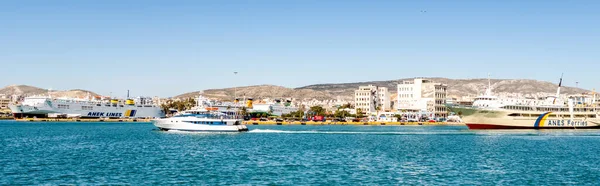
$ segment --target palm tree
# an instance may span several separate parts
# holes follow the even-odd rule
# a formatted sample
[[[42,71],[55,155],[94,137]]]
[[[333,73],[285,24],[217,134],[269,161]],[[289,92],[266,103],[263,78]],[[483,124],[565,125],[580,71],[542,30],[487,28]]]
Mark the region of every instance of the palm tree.
[[[246,107],[242,107],[241,110],[241,115],[245,116],[249,113],[248,112]]]
[[[165,115],[170,114],[170,108],[171,108],[169,104],[164,104],[164,103],[160,105],[161,108],[165,114]]]
[[[184,111],[186,108],[187,107],[186,104],[180,101],[178,102],[173,103],[175,104],[175,106],[179,112]]]

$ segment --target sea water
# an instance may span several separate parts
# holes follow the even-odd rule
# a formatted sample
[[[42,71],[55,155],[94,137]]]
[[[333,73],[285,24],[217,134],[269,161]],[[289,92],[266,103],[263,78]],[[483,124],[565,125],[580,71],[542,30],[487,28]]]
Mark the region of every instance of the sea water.
[[[171,131],[157,131],[151,123],[52,123],[0,121],[0,160],[1,170],[0,185],[31,184],[112,184],[153,185],[176,184],[196,185],[200,184],[217,185],[245,184],[256,185],[346,185],[357,184],[380,185],[404,185],[409,184],[428,185],[457,184],[479,185],[549,185],[562,184],[571,185],[600,185],[600,132],[596,130],[539,130],[471,131],[463,126],[249,126],[250,131],[242,133],[198,133]]]

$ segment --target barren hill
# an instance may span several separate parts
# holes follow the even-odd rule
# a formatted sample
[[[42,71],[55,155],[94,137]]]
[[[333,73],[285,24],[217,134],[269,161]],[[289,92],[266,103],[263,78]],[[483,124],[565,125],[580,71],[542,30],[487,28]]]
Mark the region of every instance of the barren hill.
[[[31,86],[25,85],[11,85],[0,89],[0,94],[11,96],[15,95],[18,96],[23,96],[44,95],[48,95],[49,90]],[[95,96],[99,95],[90,91],[78,89],[72,89],[74,90],[58,91],[51,90],[50,93],[53,97],[77,97],[81,98],[85,97],[89,94],[91,96]]]
[[[396,93],[396,88],[398,83],[404,80],[413,80],[411,79],[404,79],[384,81],[377,81],[350,83],[328,84],[320,84],[312,85],[296,88],[289,88],[271,85],[263,85],[243,87],[238,87],[237,90],[238,97],[265,98],[284,98],[307,99],[328,100],[340,98],[346,100],[352,100],[354,92],[359,86],[372,85],[387,87],[392,94]],[[558,85],[551,82],[523,79],[492,79],[491,82],[494,94],[514,96],[516,95],[529,96],[541,96],[555,93]],[[448,85],[448,96],[458,98],[465,96],[477,96],[484,92],[488,85],[488,79],[459,79],[437,78],[426,78],[436,82],[443,83]],[[215,89],[205,90],[203,95],[210,98],[225,100],[233,100],[235,88],[228,88],[224,89]],[[564,87],[560,90],[562,94],[577,94],[589,91],[588,90],[570,87]],[[200,91],[197,91],[176,96],[176,98],[183,98],[194,97],[198,95]]]
[[[268,85],[256,85],[258,86],[237,87],[237,97],[245,97],[258,99],[265,98],[284,98],[307,99],[318,99],[320,100],[331,99],[335,98],[331,94],[324,91],[317,91],[309,89],[296,89],[288,88],[280,86]],[[202,91],[204,96],[215,99],[226,100],[233,100],[236,90],[236,88],[227,88],[225,89],[211,89]],[[197,91],[175,96],[175,98],[185,98],[194,97],[198,96],[201,91]]]
[[[491,79],[492,88],[494,93],[501,95],[514,95],[518,94],[536,96],[534,95],[551,94],[556,93],[558,85],[551,82],[525,79]],[[324,91],[335,95],[344,96],[351,99],[354,91],[360,86],[373,85],[387,87],[391,93],[396,93],[397,84],[405,80],[413,80],[411,79],[405,79],[385,81],[377,81],[356,83],[326,84],[311,85],[298,88],[301,89],[309,89],[319,91]],[[448,84],[448,97],[478,96],[488,87],[488,79],[459,79],[437,78],[424,78],[440,83]],[[585,92],[588,92],[588,90],[577,88],[563,86],[561,89],[561,94],[577,94]]]

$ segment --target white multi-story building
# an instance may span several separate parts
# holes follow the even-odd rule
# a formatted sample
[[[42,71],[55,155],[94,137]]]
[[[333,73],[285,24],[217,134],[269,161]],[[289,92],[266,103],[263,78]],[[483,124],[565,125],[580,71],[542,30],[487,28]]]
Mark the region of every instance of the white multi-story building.
[[[423,111],[434,113],[436,117],[447,117],[447,110],[445,104],[446,99],[447,95],[447,85],[440,83],[436,83],[430,80],[426,79],[416,78],[417,79],[402,82],[398,85],[397,89],[398,95],[396,108],[400,111],[412,111],[416,112]]]
[[[379,99],[378,106],[380,107],[380,111],[389,111],[392,109],[391,106],[391,100],[389,91],[387,87],[380,87],[377,89],[378,99]]]
[[[10,104],[12,100],[10,96],[5,96],[7,95],[0,94],[0,109],[7,109],[9,104]]]
[[[386,87],[379,87],[371,85],[366,86],[360,86],[358,90],[355,90],[355,97],[354,101],[355,105],[355,109],[361,109],[362,112],[371,113],[378,111],[390,110],[391,106],[389,92]]]

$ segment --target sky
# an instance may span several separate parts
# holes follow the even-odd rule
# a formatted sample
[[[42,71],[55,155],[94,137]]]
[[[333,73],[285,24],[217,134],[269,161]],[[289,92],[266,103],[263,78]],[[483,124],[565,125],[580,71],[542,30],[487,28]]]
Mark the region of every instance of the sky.
[[[124,96],[129,89],[133,95],[170,97],[186,92],[216,88],[269,84],[294,88],[312,84],[357,82],[418,77],[486,78],[488,73],[494,78],[511,79],[520,78],[557,82],[563,72],[565,85],[590,89],[600,88],[599,72],[600,66],[600,1],[594,0],[516,0],[494,1],[489,0],[423,1],[286,0],[208,1],[196,0],[184,1],[122,0],[82,1],[5,0],[0,3],[0,86],[23,84],[56,90],[83,89],[106,95]]]

